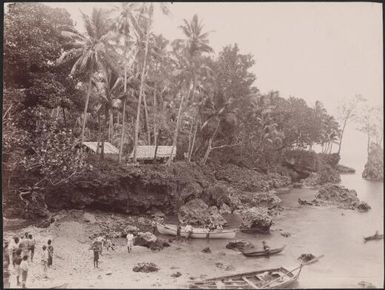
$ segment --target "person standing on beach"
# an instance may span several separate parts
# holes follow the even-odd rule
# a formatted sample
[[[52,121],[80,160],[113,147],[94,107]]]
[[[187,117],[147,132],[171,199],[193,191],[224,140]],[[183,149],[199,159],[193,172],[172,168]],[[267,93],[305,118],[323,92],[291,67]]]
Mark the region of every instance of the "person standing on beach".
[[[15,266],[14,261],[14,260],[16,256],[16,252],[19,247],[19,238],[17,237],[13,237],[10,242],[8,247],[9,249],[9,253],[12,263],[13,268]]]
[[[29,250],[30,252],[31,262],[33,262],[34,253],[36,242],[32,235],[33,234],[29,234]]]
[[[185,227],[185,231],[187,234],[187,239],[190,240],[192,236],[193,230],[192,226],[189,224],[188,223]]]
[[[3,240],[3,284],[4,288],[10,288],[10,280],[9,282],[10,274],[9,269],[10,263],[10,259],[8,245],[9,244],[7,240]]]
[[[47,247],[46,245],[43,245],[42,248],[41,261],[43,269],[44,277],[44,278],[48,278],[47,273],[48,258],[48,254]]]
[[[128,233],[126,237],[127,239],[127,247],[128,253],[130,253],[132,249],[133,245],[133,243],[134,235],[132,233]]]
[[[53,262],[53,255],[54,249],[52,245],[52,241],[49,239],[47,243],[48,243],[47,252],[48,250],[48,260],[47,265],[48,267],[52,266]]]
[[[26,288],[26,282],[28,274],[28,256],[24,254],[23,259],[20,265],[20,269],[22,278],[22,281],[21,288]]]
[[[155,234],[157,229],[157,222],[158,222],[156,218],[155,218],[151,221],[152,229],[152,233]]]
[[[98,268],[99,255],[100,249],[100,248],[96,242],[94,242],[91,247],[90,250],[93,250],[93,256],[94,268]]]
[[[15,258],[13,260],[14,267],[14,271],[16,278],[17,282],[17,286],[20,286],[20,279],[19,281],[20,273],[20,266],[22,259],[21,255],[22,251],[21,249],[17,249],[16,251]]]
[[[21,257],[24,257],[26,254],[28,257],[29,247],[29,240],[26,236],[22,236],[19,244],[19,247],[22,251]],[[27,232],[26,235],[28,235]]]

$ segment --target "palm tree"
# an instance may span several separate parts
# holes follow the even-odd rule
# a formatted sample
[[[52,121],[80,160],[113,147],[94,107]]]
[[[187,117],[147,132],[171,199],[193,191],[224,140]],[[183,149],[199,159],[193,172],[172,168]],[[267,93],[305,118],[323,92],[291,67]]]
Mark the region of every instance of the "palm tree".
[[[192,103],[194,103],[194,96],[196,88],[197,82],[197,72],[201,63],[200,60],[202,53],[209,52],[213,52],[212,48],[208,44],[209,42],[207,37],[208,37],[209,32],[203,33],[203,24],[199,20],[197,15],[195,14],[190,22],[184,19],[184,25],[178,27],[183,31],[187,39],[183,40],[184,47],[183,52],[188,74],[189,81],[188,99],[192,93]],[[188,160],[190,161],[193,149],[192,143],[193,137],[196,133],[196,129],[191,131],[189,138]],[[174,135],[173,149],[176,145],[176,139],[178,139],[174,137],[178,135],[180,120],[177,120],[177,124]],[[193,128],[197,126],[196,118],[199,110],[196,110],[196,115],[192,124]],[[172,153],[167,163],[170,164],[172,160]],[[183,106],[183,95],[180,106]],[[181,116],[178,112],[179,118]]]
[[[144,86],[146,69],[148,53],[149,49],[149,43],[152,27],[152,21],[154,9],[154,3],[144,3],[140,9],[140,13],[138,17],[138,22],[134,21],[133,22],[135,25],[137,35],[137,39],[142,42],[144,37],[145,44],[141,77],[140,87],[139,92],[139,96],[135,126],[134,140],[133,157],[133,162],[136,163],[136,155],[138,140],[139,130],[140,114],[140,110],[142,98],[145,98],[144,93]],[[160,2],[160,7],[163,13],[167,15],[169,13],[168,9],[166,5]],[[145,108],[147,127],[147,131],[149,134],[148,127],[148,123],[147,108]],[[144,33],[140,27],[141,23],[144,27]],[[145,107],[147,102],[144,99]]]
[[[81,143],[84,143],[84,135],[86,123],[88,106],[92,87],[92,76],[99,68],[108,67],[116,68],[115,62],[113,58],[116,54],[112,46],[108,43],[110,27],[110,24],[106,16],[106,11],[94,8],[90,17],[82,13],[83,22],[86,30],[84,34],[81,34],[74,30],[70,29],[63,31],[63,36],[70,38],[72,41],[71,48],[63,53],[61,57],[57,60],[59,64],[69,61],[74,61],[70,74],[72,75],[76,73],[85,73],[88,85],[87,88],[87,94],[84,109],[81,136]]]
[[[123,39],[123,48],[124,74],[123,78],[124,82],[124,93],[122,111],[122,130],[120,142],[119,153],[119,162],[121,162],[122,156],[124,139],[125,117],[126,113],[127,93],[127,78],[128,80],[127,72],[129,65],[129,50],[132,46],[133,43],[131,42],[132,22],[136,21],[134,17],[134,12],[136,11],[137,5],[136,3],[129,3],[123,2],[120,7],[116,7],[115,10],[119,12],[119,14],[116,20],[116,25],[115,29]],[[134,61],[136,57],[136,53],[131,53],[135,55],[133,59]]]

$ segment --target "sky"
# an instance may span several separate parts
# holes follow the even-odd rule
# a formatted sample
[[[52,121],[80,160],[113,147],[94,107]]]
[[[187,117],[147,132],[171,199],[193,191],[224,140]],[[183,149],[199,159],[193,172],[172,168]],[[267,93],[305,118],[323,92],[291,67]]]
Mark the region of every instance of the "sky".
[[[155,33],[161,33],[168,39],[182,38],[183,36],[178,26],[182,24],[183,19],[191,19],[196,13],[203,22],[206,31],[211,31],[209,36],[210,44],[217,54],[225,45],[237,43],[241,53],[249,53],[254,56],[255,64],[252,70],[257,78],[255,84],[262,93],[277,89],[283,97],[295,96],[305,99],[308,105],[313,105],[316,100],[320,100],[331,114],[335,114],[338,104],[358,93],[364,96],[371,104],[383,106],[383,51],[382,6],[378,3],[351,3],[347,2],[335,3],[250,3],[174,3],[169,5],[171,16],[162,15],[159,11],[155,13],[154,26]],[[355,125],[347,127],[345,154],[341,158],[348,160],[360,154],[362,160],[366,159],[366,145],[365,136],[355,130]],[[93,7],[111,8],[118,3],[77,3],[44,3],[50,6],[65,8],[71,15],[79,30],[83,30],[80,10],[87,14],[91,13]]]

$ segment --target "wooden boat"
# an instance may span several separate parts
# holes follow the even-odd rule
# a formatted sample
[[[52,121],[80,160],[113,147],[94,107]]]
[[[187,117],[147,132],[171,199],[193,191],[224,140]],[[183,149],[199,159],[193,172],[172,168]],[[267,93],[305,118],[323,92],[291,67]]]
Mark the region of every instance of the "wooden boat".
[[[284,247],[273,249],[271,249],[268,251],[263,250],[259,251],[255,251],[255,249],[249,249],[242,251],[242,254],[248,257],[255,257],[268,256],[280,253],[281,252],[284,250],[285,246],[282,246]]]
[[[374,234],[374,235],[366,237],[364,237],[364,242],[366,242],[372,240],[379,240],[383,239],[383,235],[381,234],[382,235],[378,234]]]
[[[303,266],[313,263],[323,257],[322,255],[316,258],[315,258],[308,263],[302,263],[297,267],[290,271],[289,271],[283,267],[236,274],[218,277],[206,279],[201,281],[196,281],[189,285],[189,289],[277,289],[289,287],[298,280],[300,274]]]
[[[209,231],[208,229],[202,228],[193,228],[193,232],[192,233],[191,238],[200,239],[210,238],[211,239],[231,239],[235,237],[236,231],[235,229],[229,229],[217,230]],[[176,236],[177,234],[177,226],[168,224],[164,225],[160,224],[157,224],[157,230],[158,230],[160,234]],[[180,233],[181,237],[188,237],[188,233],[185,231],[183,227],[182,226]]]
[[[299,277],[303,265],[301,264],[300,266],[290,271],[282,267],[264,270],[250,272],[218,277],[195,282],[190,285],[190,289],[265,289],[270,289],[290,287]]]

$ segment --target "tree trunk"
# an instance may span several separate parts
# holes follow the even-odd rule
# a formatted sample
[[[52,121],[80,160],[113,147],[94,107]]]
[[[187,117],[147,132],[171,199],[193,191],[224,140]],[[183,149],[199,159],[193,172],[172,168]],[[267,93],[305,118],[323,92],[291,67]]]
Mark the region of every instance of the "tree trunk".
[[[212,143],[217,133],[219,128],[220,120],[218,120],[218,123],[216,128],[214,132],[210,138],[209,140],[207,149],[205,155],[204,154],[203,164],[206,164],[207,161],[210,153],[211,153],[212,147]]]
[[[188,162],[190,162],[192,157],[196,138],[196,136],[198,128],[198,124],[199,124],[197,120],[196,122],[194,131],[193,136],[191,147],[190,155],[188,157]]]
[[[149,125],[148,109],[147,104],[146,98],[146,94],[143,94],[143,100],[144,110],[145,124],[145,128],[147,136],[147,144],[150,145],[151,145],[151,139]]]
[[[156,87],[155,85],[153,98],[154,108],[154,123],[153,127],[154,137],[154,143],[157,147],[157,140],[158,136],[157,131],[157,104],[156,91]]]
[[[137,148],[139,131],[140,114],[140,110],[144,86],[145,76],[145,71],[147,60],[148,49],[149,43],[149,31],[147,31],[146,40],[145,50],[145,54],[143,64],[140,87],[138,104],[137,109],[137,113],[135,127],[134,141],[133,156],[133,162],[136,163]]]
[[[121,135],[119,153],[118,162],[121,163],[123,147],[124,136],[125,118],[126,103],[127,97],[127,68],[125,64],[124,71],[124,95],[122,115],[122,122]]]
[[[113,115],[112,106],[109,110],[109,117],[108,134],[108,140],[111,144],[112,141],[113,133]]]
[[[67,127],[66,116],[65,112],[65,108],[63,106],[62,108],[62,112],[63,116],[64,126]]]
[[[168,167],[171,164],[173,158],[172,157],[174,152],[174,148],[176,148],[178,135],[180,123],[181,122],[181,118],[184,99],[185,94],[182,94],[182,96],[180,106],[178,112],[176,127],[174,134],[173,143],[171,153],[167,162]]]
[[[340,155],[342,144],[342,140],[343,136],[347,121],[348,117],[346,118],[345,118],[342,130],[340,136],[339,148],[337,153],[339,154],[337,155]]]
[[[191,133],[189,137],[188,156],[188,162],[190,162],[193,150],[193,137],[195,130],[192,130],[192,135]],[[192,92],[192,103],[194,103],[195,96],[196,82],[196,76],[194,71],[194,75],[192,80],[192,84],[191,93],[189,91],[189,96]],[[198,108],[197,106],[195,116],[193,122],[193,128],[195,128],[195,124],[196,125],[199,112]]]
[[[101,134],[101,124],[100,111],[99,111],[97,116],[98,120],[98,128],[97,141],[96,154],[97,156],[100,152],[100,148]]]
[[[92,85],[92,73],[89,78],[88,87],[87,95],[83,115],[82,129],[81,134],[81,144],[85,143],[84,142],[85,126],[86,126],[87,112],[88,108]]]

